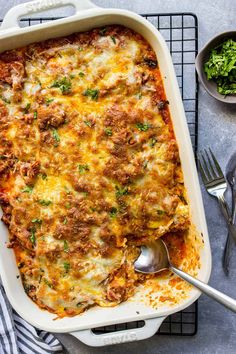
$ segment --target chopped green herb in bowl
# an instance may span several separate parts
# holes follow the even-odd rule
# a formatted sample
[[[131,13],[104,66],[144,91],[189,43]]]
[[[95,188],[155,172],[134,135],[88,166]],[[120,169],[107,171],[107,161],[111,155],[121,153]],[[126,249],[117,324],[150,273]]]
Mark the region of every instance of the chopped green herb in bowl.
[[[214,80],[217,85],[217,90],[220,94],[225,95],[236,94],[236,42],[232,39],[228,39],[215,47],[210,51],[210,55],[208,61],[204,65],[204,70],[206,74],[208,80]]]

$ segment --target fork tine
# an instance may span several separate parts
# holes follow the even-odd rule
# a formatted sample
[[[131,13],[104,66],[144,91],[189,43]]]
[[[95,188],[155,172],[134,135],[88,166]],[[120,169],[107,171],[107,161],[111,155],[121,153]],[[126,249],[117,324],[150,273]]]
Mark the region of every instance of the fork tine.
[[[208,165],[210,166],[211,173],[215,179],[216,178],[218,177],[214,167],[211,160],[209,155],[207,149],[204,149],[205,153],[206,156],[208,161]]]
[[[205,173],[201,163],[200,154],[198,154],[197,158],[198,156],[199,167],[200,173],[204,184],[205,184],[209,181],[208,180]]]
[[[213,161],[214,161],[216,170],[218,171],[219,177],[224,177],[223,173],[220,166],[213,153],[211,149],[209,147],[209,150],[211,154]]]
[[[213,179],[211,175],[210,171],[208,167],[208,165],[205,158],[204,154],[202,152],[202,156],[201,154],[202,158],[203,164],[202,164],[204,168],[205,172],[205,173],[208,177],[208,180],[212,180]]]

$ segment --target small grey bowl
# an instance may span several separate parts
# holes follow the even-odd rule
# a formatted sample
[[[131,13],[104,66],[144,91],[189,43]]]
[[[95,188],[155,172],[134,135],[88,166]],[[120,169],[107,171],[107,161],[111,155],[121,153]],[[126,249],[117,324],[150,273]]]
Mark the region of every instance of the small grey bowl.
[[[212,39],[201,49],[196,58],[195,63],[195,64],[199,79],[206,90],[211,96],[218,100],[222,102],[234,104],[236,104],[236,95],[229,95],[225,96],[218,93],[216,83],[212,80],[208,80],[204,71],[204,66],[205,62],[209,59],[210,51],[218,45],[228,39],[231,39],[236,40],[236,31],[228,31],[220,34],[216,36]]]

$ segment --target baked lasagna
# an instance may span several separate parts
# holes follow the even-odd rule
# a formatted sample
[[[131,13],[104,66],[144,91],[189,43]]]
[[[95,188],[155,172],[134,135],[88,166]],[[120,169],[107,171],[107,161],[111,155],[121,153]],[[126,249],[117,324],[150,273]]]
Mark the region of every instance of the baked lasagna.
[[[170,247],[174,262],[181,263],[185,247],[184,235],[188,232],[190,222],[188,206],[177,145],[173,130],[166,97],[156,55],[146,40],[140,35],[125,27],[114,25],[73,34],[63,38],[49,40],[0,54],[0,200],[3,212],[2,219],[9,229],[9,247],[13,248],[25,291],[36,304],[60,317],[77,315],[92,306],[114,306],[133,296],[140,284],[145,284],[148,277],[134,271],[133,263],[139,253],[140,246],[150,240],[164,237]]]

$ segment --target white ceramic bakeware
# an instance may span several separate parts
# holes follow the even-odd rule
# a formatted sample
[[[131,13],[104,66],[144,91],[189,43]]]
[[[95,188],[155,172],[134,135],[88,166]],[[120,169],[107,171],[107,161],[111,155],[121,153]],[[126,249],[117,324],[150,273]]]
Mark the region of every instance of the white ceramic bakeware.
[[[84,31],[97,27],[112,24],[119,24],[129,27],[142,35],[151,45],[156,52],[165,87],[166,94],[168,99],[175,133],[179,148],[185,182],[190,203],[192,221],[199,232],[203,234],[204,244],[201,253],[201,268],[198,275],[200,280],[207,282],[209,278],[211,269],[211,255],[207,229],[198,178],[186,118],[170,54],[165,41],[155,27],[139,15],[128,11],[116,9],[104,9],[97,7],[88,0],[40,0],[18,5],[10,10],[6,15],[0,29],[0,52],[50,38],[65,36],[74,32]],[[55,315],[41,309],[26,295],[20,279],[16,277],[19,273],[13,251],[6,247],[8,240],[8,232],[4,224],[0,222],[0,273],[5,290],[12,306],[26,321],[41,329],[52,332],[65,332],[70,333],[86,344],[93,346],[100,346],[144,339],[155,334],[165,317],[172,313],[182,310],[194,302],[201,295],[198,290],[193,288],[188,298],[178,305],[170,307],[166,306],[156,310],[143,304],[138,299],[134,302],[125,302],[114,308],[107,308],[95,307],[78,316],[53,320]],[[50,9],[59,7],[72,4],[75,8],[75,14],[67,18],[25,28],[19,28],[19,17]],[[145,325],[141,328],[99,335],[94,335],[90,328],[138,320],[145,320]]]

